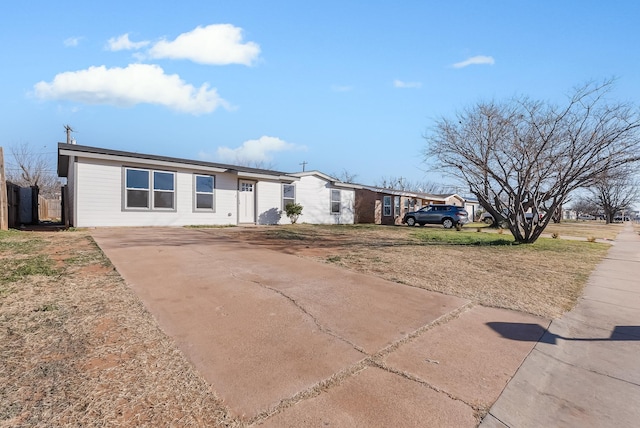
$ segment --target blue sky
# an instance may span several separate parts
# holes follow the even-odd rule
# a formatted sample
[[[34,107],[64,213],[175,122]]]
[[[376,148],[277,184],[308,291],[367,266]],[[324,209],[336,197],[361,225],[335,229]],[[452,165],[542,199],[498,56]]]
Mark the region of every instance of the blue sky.
[[[572,88],[588,81],[617,77],[614,97],[635,102],[640,98],[640,2],[634,1],[334,1],[126,1],[100,2],[44,1],[8,2],[0,15],[0,46],[2,50],[1,108],[2,130],[0,145],[7,147],[25,142],[54,157],[57,142],[65,139],[63,124],[72,125],[78,144],[145,153],[229,163],[256,162],[287,172],[300,171],[301,163],[331,175],[347,170],[361,183],[376,184],[383,177],[403,177],[411,181],[449,181],[429,171],[422,160],[423,136],[435,118],[449,115],[480,100],[501,99],[520,94],[560,103]]]

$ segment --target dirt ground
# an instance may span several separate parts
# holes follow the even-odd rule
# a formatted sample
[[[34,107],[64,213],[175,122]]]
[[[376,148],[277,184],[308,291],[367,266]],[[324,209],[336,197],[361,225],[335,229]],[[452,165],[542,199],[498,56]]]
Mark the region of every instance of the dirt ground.
[[[0,426],[94,426],[117,425],[178,426],[240,426],[242,422],[234,418],[212,389],[187,361],[171,339],[166,336],[85,231],[33,232],[0,232],[0,373]],[[608,249],[608,245],[576,242],[564,245],[504,246],[447,245],[426,243],[414,234],[418,230],[404,227],[321,227],[295,225],[288,227],[257,227],[214,229],[207,232],[334,264],[394,281],[466,298],[487,306],[509,308],[547,317],[557,316],[573,306],[589,274]]]

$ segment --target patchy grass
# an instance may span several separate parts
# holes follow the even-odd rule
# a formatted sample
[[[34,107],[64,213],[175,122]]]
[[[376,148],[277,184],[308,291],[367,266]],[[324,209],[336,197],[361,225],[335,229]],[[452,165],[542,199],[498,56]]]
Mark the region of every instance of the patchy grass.
[[[59,273],[53,266],[53,261],[46,255],[40,254],[27,257],[13,258],[6,258],[0,259],[0,284],[14,282],[25,278],[32,275],[52,276]]]
[[[0,231],[0,258],[6,255],[27,254],[32,254],[37,251],[42,249],[46,245],[44,241],[36,236],[32,236],[25,238],[22,232],[15,230],[9,230],[7,231]]]
[[[609,245],[578,240],[540,238],[533,244],[517,245],[510,234],[479,233],[474,230],[445,230],[440,227],[406,227],[361,225],[341,226],[315,226],[302,224],[298,225],[233,231],[234,237],[292,254],[338,265],[351,270],[378,276],[399,283],[466,298],[487,306],[513,309],[547,317],[557,317],[574,306],[591,272],[608,251]]]
[[[199,228],[210,229],[208,228],[214,229],[227,228],[238,227],[235,225],[186,225],[185,228],[192,228],[201,229]]]
[[[543,233],[550,235],[557,234],[560,238],[565,237],[577,237],[586,239],[590,237],[603,240],[614,240],[624,226],[622,223],[617,223],[607,224],[603,221],[564,221],[558,224],[550,223]]]
[[[35,235],[26,237],[24,233],[13,230],[9,231],[0,231],[0,298],[14,292],[19,284],[16,283],[30,276],[53,276],[59,273],[49,256],[41,253],[46,246],[46,242]]]
[[[179,351],[174,342],[161,331],[153,319],[85,231],[67,232],[16,232],[0,233],[1,290],[10,290],[0,295],[0,426],[239,426],[241,422],[229,416],[226,407]]]
[[[295,228],[283,229],[271,229],[264,232],[269,238],[277,240],[296,240],[303,241],[312,240],[317,237],[317,233],[312,229],[306,228],[293,229]]]
[[[428,230],[421,230],[413,234],[420,242],[427,243],[458,245],[491,246],[492,245],[515,245],[513,238],[508,238],[500,235],[484,233],[480,233],[467,231],[441,230],[430,229]]]
[[[243,422],[232,417],[223,403],[178,350],[174,342],[163,333],[132,291],[116,272],[85,230],[70,232],[0,232],[0,426],[241,426]],[[463,297],[488,306],[509,308],[553,318],[572,308],[593,268],[607,252],[609,245],[577,240],[541,238],[533,245],[513,245],[511,235],[471,231],[448,231],[438,227],[417,228],[367,225],[333,226],[296,225],[252,228],[216,228],[208,233],[240,240],[388,279],[397,283]],[[611,236],[618,226],[589,230],[589,236]],[[587,233],[574,228],[573,233]],[[568,233],[559,232],[560,239]]]

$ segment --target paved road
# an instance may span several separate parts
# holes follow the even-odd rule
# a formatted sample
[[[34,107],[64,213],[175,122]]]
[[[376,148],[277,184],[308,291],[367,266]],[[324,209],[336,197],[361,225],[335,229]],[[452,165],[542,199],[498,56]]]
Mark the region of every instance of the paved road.
[[[476,306],[469,301],[356,273],[344,269],[221,237],[215,229],[153,228],[94,229],[93,237],[161,326],[208,381],[233,412],[249,424],[277,427],[325,426],[352,427],[394,426],[477,427],[478,417],[492,405],[548,326],[550,321],[516,312]]]
[[[482,424],[482,428],[571,427],[640,427],[640,238],[628,223],[616,240],[607,257],[592,274],[582,297],[574,309],[553,322],[495,404]]]

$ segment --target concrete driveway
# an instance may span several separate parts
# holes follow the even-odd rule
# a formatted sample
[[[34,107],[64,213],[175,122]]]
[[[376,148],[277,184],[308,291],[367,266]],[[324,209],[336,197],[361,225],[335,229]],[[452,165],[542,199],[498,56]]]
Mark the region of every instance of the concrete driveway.
[[[500,394],[549,324],[547,320],[511,311],[475,306],[469,301],[379,279],[318,262],[230,239],[215,229],[155,228],[94,229],[92,236],[166,332],[235,414],[249,424],[268,426],[403,426],[474,427]]]

